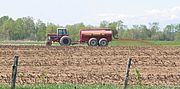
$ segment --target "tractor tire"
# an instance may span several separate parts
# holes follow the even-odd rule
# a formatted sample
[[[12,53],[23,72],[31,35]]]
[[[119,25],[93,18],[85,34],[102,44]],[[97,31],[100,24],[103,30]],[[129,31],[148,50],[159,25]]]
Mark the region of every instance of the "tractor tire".
[[[107,46],[108,44],[108,42],[106,38],[101,38],[99,41],[99,46]]]
[[[90,38],[88,42],[88,45],[91,46],[97,46],[98,44],[98,40],[95,38]]]
[[[71,45],[71,39],[67,36],[63,36],[60,40],[60,42],[59,40],[60,45],[64,46],[68,46]]]

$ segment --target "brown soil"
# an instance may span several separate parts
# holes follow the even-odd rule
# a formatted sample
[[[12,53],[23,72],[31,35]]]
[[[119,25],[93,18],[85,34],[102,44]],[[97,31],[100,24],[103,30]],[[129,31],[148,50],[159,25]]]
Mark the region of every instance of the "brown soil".
[[[57,46],[48,47],[44,46],[11,46],[5,45],[0,47],[0,83],[9,83],[11,75],[13,59],[14,55],[19,55],[19,62],[17,78],[17,84],[53,83],[63,83],[86,84],[123,84],[123,80],[124,78],[127,61],[130,56],[134,60],[130,72],[130,77],[129,84],[136,84],[137,82],[135,74],[135,70],[138,69],[141,75],[141,79],[143,84],[154,85],[173,85],[180,84],[180,47],[150,47],[152,46],[146,47],[81,47],[75,46],[71,47]]]

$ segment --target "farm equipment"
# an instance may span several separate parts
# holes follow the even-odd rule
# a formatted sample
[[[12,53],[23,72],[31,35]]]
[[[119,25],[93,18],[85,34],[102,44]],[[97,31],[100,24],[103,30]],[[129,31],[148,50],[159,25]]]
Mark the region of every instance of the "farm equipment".
[[[96,45],[103,46],[107,46],[110,41],[112,41],[112,33],[111,29],[105,28],[100,28],[102,29],[98,28],[100,29],[84,29],[80,31],[80,43],[86,43],[90,46],[98,46]]]
[[[48,37],[46,44],[47,46],[51,46],[52,44],[52,42],[59,42],[60,45],[64,45],[67,46],[71,44],[71,40],[68,35],[66,28],[57,28],[57,34],[49,34],[47,35]]]
[[[112,41],[112,30],[108,28],[100,28],[96,29],[81,29],[80,32],[80,41],[77,42],[81,44],[87,43],[90,46],[107,46],[110,41]],[[71,38],[70,40],[69,36],[67,32],[67,29],[63,28],[58,28],[57,30],[57,34],[48,34],[48,39],[46,45],[50,45],[48,46],[52,45],[52,42],[59,42],[61,46],[62,45],[68,46],[71,45]]]

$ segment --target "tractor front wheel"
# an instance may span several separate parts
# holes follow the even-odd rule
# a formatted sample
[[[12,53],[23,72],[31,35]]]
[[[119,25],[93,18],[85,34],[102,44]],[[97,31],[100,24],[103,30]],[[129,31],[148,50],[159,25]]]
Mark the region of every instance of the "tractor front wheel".
[[[46,44],[46,46],[51,46],[52,44],[52,42],[51,41],[47,41]]]

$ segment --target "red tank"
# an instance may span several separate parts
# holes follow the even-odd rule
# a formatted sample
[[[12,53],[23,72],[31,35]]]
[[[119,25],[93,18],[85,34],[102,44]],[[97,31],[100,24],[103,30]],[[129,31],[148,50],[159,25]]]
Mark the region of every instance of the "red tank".
[[[86,43],[91,46],[98,46],[96,45],[103,46],[107,46],[110,41],[112,41],[112,30],[108,28],[100,28],[96,29],[82,29],[80,32],[80,43]]]

